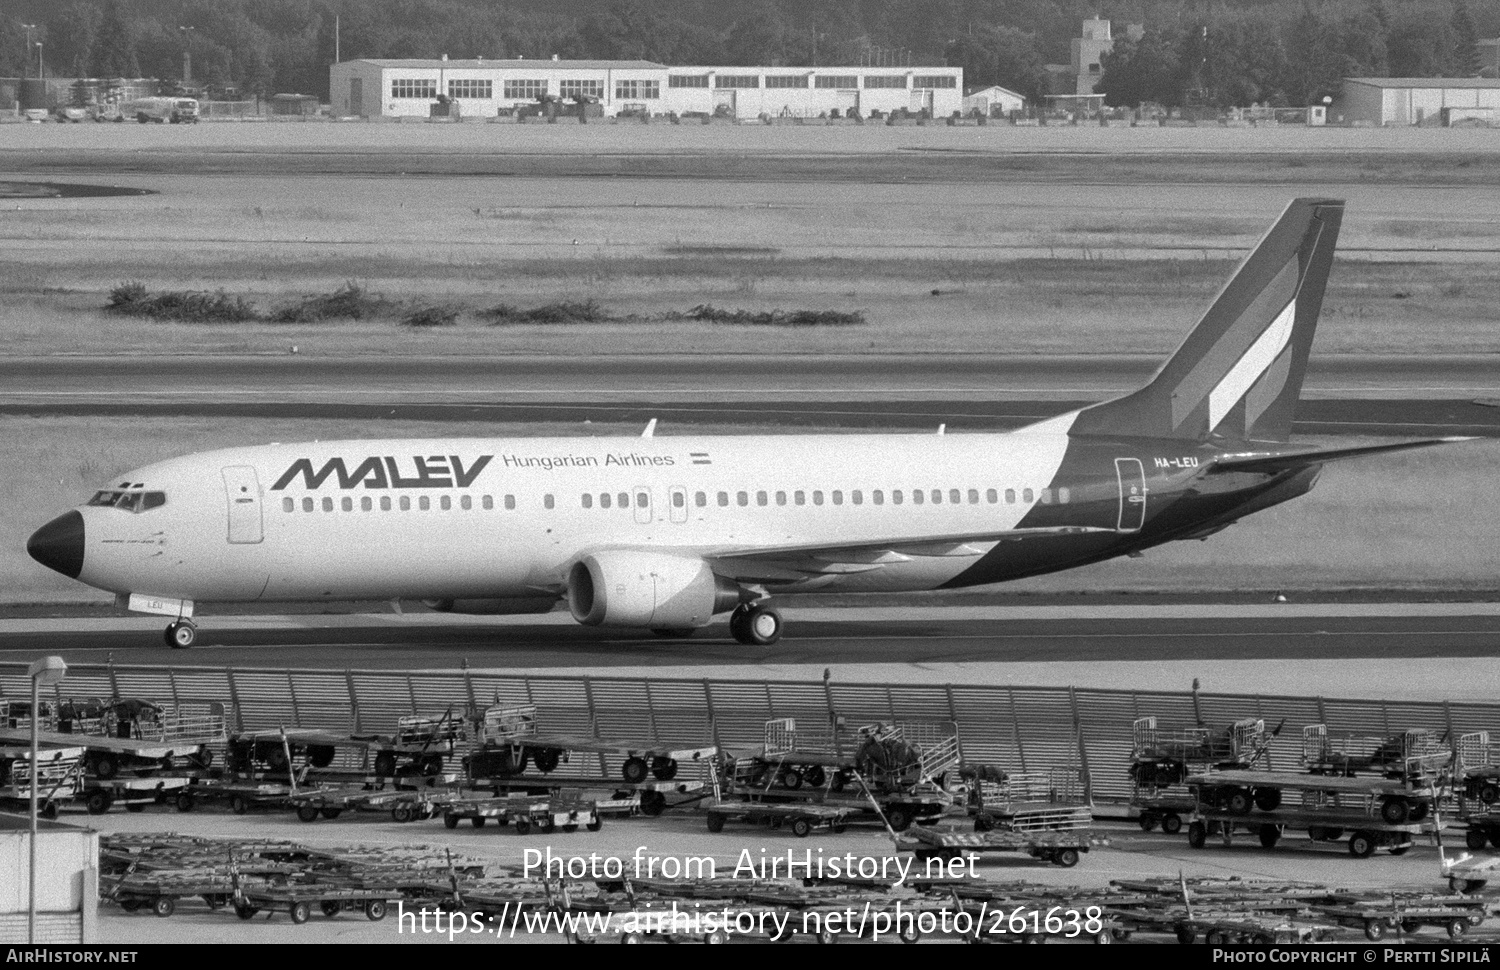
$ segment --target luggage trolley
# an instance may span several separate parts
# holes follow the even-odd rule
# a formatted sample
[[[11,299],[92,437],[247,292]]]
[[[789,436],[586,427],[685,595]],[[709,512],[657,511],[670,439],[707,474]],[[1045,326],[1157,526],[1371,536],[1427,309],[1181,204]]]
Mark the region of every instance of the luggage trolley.
[[[1497,762],[1497,753],[1491,748],[1488,730],[1461,735],[1455,747],[1453,786],[1459,820],[1465,824],[1465,843],[1470,850],[1481,850],[1488,844],[1500,849],[1500,766]]]
[[[1192,813],[1195,805],[1194,799],[1183,783],[1189,775],[1215,768],[1238,768],[1269,767],[1270,743],[1280,733],[1281,725],[1268,732],[1262,719],[1244,718],[1217,732],[1201,726],[1170,731],[1160,728],[1156,716],[1138,718],[1132,724],[1131,807],[1138,812],[1140,828],[1148,832],[1159,826],[1169,835],[1181,830],[1184,818]]]
[[[620,759],[620,775],[627,784],[638,785],[653,777],[662,782],[676,778],[681,763],[699,761],[716,753],[717,745],[674,745],[635,739],[613,739],[578,735],[546,734],[539,729],[536,705],[495,705],[485,710],[478,721],[475,745],[469,756],[470,777],[504,777],[522,774],[530,763],[541,774],[550,774],[574,754],[614,755]]]
[[[1399,856],[1408,850],[1418,834],[1434,835],[1439,828],[1430,814],[1432,804],[1444,794],[1440,787],[1413,788],[1398,780],[1381,777],[1360,778],[1287,772],[1228,770],[1191,775],[1186,781],[1197,801],[1188,828],[1188,842],[1194,848],[1203,848],[1209,835],[1220,835],[1228,846],[1237,830],[1257,836],[1263,848],[1273,848],[1287,829],[1304,829],[1314,842],[1337,842],[1349,832],[1348,851],[1357,858],[1369,857],[1379,847]]]

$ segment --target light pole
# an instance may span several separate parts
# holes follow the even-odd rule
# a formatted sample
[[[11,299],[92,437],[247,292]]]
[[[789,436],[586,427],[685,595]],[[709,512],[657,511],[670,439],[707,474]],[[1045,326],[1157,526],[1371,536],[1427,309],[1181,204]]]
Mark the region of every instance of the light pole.
[[[32,33],[36,28],[36,24],[21,24],[26,33],[26,54],[23,60],[23,79],[29,71],[29,57],[32,45]]]
[[[40,688],[43,684],[53,686],[60,682],[66,674],[67,666],[61,657],[49,656],[33,662],[28,669],[31,685],[30,736],[30,824],[28,882],[28,943],[35,944],[37,847],[38,835],[39,748],[38,737],[40,714]]]
[[[182,84],[186,86],[192,84],[191,69],[191,57],[190,44],[191,32],[196,29],[191,26],[179,26],[178,30],[182,34],[184,47],[183,54],[183,75]]]
[[[38,56],[38,75],[39,79],[44,79],[43,46],[43,42],[36,42],[36,48]]]

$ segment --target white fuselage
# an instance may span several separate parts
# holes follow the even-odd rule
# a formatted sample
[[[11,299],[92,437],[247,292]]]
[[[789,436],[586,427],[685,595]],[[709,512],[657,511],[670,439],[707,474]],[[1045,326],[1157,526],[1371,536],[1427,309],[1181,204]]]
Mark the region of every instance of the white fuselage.
[[[362,440],[225,449],[168,460],[121,476],[134,487],[165,494],[163,505],[139,511],[96,505],[82,507],[87,543],[80,580],[103,589],[195,600],[263,600],[514,597],[559,592],[571,565],[587,552],[617,548],[675,551],[710,558],[727,552],[990,533],[1012,528],[1038,503],[1067,500],[1050,489],[1068,445],[1065,425],[1009,434]],[[928,589],[950,580],[995,543],[939,548],[870,569],[818,575],[789,574],[779,588]]]

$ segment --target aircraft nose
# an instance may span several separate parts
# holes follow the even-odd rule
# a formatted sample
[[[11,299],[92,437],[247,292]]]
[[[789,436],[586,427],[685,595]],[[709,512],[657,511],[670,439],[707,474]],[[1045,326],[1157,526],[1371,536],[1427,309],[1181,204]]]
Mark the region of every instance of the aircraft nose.
[[[66,513],[45,524],[32,535],[27,544],[27,551],[36,561],[72,579],[77,579],[81,572],[84,556],[84,522],[81,514],[75,510]]]

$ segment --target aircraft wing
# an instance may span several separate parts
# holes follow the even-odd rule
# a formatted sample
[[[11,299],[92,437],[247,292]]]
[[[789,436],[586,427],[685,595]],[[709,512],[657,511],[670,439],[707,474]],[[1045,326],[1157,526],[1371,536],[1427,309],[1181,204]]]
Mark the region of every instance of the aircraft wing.
[[[720,574],[741,578],[787,579],[815,575],[849,574],[876,570],[888,565],[926,557],[980,557],[998,542],[1017,541],[1092,533],[1113,533],[1113,529],[1078,526],[1012,529],[987,532],[828,543],[787,544],[715,551],[705,556]]]
[[[1207,470],[1211,473],[1245,471],[1271,473],[1295,470],[1328,462],[1467,441],[1478,440],[1472,437],[1448,437],[1436,439],[1425,439],[1377,445],[1285,453],[1236,456],[1232,455],[1214,460]]]

